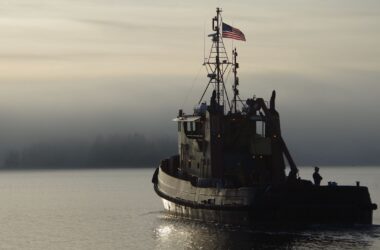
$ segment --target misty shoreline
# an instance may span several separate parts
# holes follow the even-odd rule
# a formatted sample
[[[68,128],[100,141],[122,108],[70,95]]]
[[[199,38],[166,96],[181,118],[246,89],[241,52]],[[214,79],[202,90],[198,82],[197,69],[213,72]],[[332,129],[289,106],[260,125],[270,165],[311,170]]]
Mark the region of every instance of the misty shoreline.
[[[93,141],[87,142],[71,140],[57,141],[46,141],[11,149],[3,156],[3,163],[0,169],[12,170],[17,169],[96,169],[123,168],[145,168],[158,165],[161,160],[168,157],[177,151],[177,144],[176,139],[169,137],[146,138],[144,135],[136,134],[100,136],[96,137]]]
[[[158,167],[159,163],[157,163],[157,166],[123,166],[117,167],[113,166],[107,167],[106,166],[102,167],[84,166],[70,167],[71,166],[63,167],[20,167],[16,168],[6,167],[2,167],[0,168],[0,172],[4,172],[31,171],[55,171],[55,170],[59,171],[84,170],[119,170],[123,169],[134,170],[149,169],[153,170],[157,167]]]
[[[115,134],[107,136],[98,136],[92,140],[86,141],[77,140],[73,139],[44,141],[9,149],[0,160],[0,171],[33,170],[66,170],[107,169],[152,169],[158,166],[162,160],[176,154],[178,150],[177,140],[175,137],[165,136],[152,138],[137,133],[131,134]],[[340,164],[316,162],[314,163],[306,162],[298,161],[299,168],[317,166],[326,168],[335,167],[378,167],[378,164],[362,164],[352,163]]]

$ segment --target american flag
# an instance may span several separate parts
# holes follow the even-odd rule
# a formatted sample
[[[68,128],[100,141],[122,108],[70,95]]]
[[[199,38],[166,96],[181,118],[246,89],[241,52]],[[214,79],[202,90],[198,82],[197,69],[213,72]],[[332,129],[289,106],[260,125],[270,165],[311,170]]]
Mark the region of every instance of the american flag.
[[[240,30],[229,25],[225,23],[222,23],[222,37],[227,38],[235,39],[236,40],[246,41],[245,36]]]

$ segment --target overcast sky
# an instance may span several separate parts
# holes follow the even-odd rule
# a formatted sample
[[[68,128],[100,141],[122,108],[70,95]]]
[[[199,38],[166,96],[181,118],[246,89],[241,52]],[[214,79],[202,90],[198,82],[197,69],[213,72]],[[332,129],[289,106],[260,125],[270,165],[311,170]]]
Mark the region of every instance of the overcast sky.
[[[283,133],[296,161],[320,164],[379,164],[380,90],[380,2],[376,0],[323,0],[207,1],[86,0],[13,0],[0,2],[0,28],[1,32],[0,53],[0,148],[57,137],[91,137],[102,134],[138,132],[153,135],[162,134],[175,136],[175,124],[170,121],[181,107],[190,113],[193,106],[198,100],[206,83],[205,70],[201,67],[204,48],[204,34],[210,33],[210,20],[215,14],[215,7],[222,6],[224,21],[242,30],[247,38],[245,43],[226,40],[229,52],[236,45],[239,51],[241,90],[242,97],[261,96],[268,100],[272,90],[277,89],[277,106],[281,114]],[[211,45],[206,39],[206,49]]]

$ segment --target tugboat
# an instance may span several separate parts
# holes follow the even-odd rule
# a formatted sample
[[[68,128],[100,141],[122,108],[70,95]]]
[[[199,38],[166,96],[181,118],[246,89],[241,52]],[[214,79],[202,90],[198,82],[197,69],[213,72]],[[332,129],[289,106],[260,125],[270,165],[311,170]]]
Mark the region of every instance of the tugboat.
[[[232,52],[232,61],[230,61],[222,38],[245,40],[244,34],[239,30],[223,23],[221,15],[222,9],[216,8],[216,15],[212,20],[212,45],[208,58],[205,58],[204,64],[207,69],[208,84],[192,114],[185,114],[181,109],[174,121],[178,123],[178,154],[163,160],[152,177],[155,192],[162,198],[164,207],[170,214],[191,219],[225,224],[248,225],[279,225],[346,224],[372,224],[373,211],[378,207],[371,202],[368,188],[360,185],[350,186],[339,186],[335,183],[321,187],[318,182],[314,184],[310,181],[301,179],[298,174],[298,169],[281,135],[280,118],[275,106],[276,91],[272,92],[269,102],[255,97],[244,100],[240,98],[238,87],[239,86],[237,54],[236,47]],[[225,76],[231,68],[234,76],[232,100],[228,97],[225,85]],[[209,103],[203,100],[209,88],[213,91]],[[290,167],[287,175],[285,159]]]

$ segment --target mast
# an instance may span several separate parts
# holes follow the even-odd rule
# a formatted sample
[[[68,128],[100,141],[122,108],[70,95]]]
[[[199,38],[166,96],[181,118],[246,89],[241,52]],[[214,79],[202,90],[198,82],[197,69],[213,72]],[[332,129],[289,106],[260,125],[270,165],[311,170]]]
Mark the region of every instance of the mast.
[[[212,29],[214,33],[208,35],[212,40],[212,44],[208,58],[205,58],[204,65],[206,68],[208,74],[206,75],[209,77],[209,81],[199,101],[201,103],[207,90],[210,85],[213,85],[216,95],[216,102],[219,107],[224,107],[226,99],[229,110],[231,107],[225,86],[224,80],[224,76],[229,66],[233,63],[229,62],[227,53],[224,44],[221,31],[222,25],[223,24],[221,15],[222,9],[217,7],[216,12],[216,16],[212,20]]]
[[[216,30],[216,66],[217,76],[216,80],[217,102],[219,106],[220,104],[220,84],[221,80],[220,69],[220,60],[219,56],[220,52],[219,53],[220,41],[220,18],[221,9],[219,8],[216,9],[217,15],[213,21],[213,28],[215,32]],[[214,25],[216,22],[216,26]]]
[[[233,69],[234,77],[233,94],[233,103],[234,113],[237,113],[237,96],[239,95],[239,91],[237,87],[239,84],[239,79],[237,76],[237,69],[239,68],[239,64],[237,62],[237,58],[238,54],[236,48],[232,51],[233,59]]]

